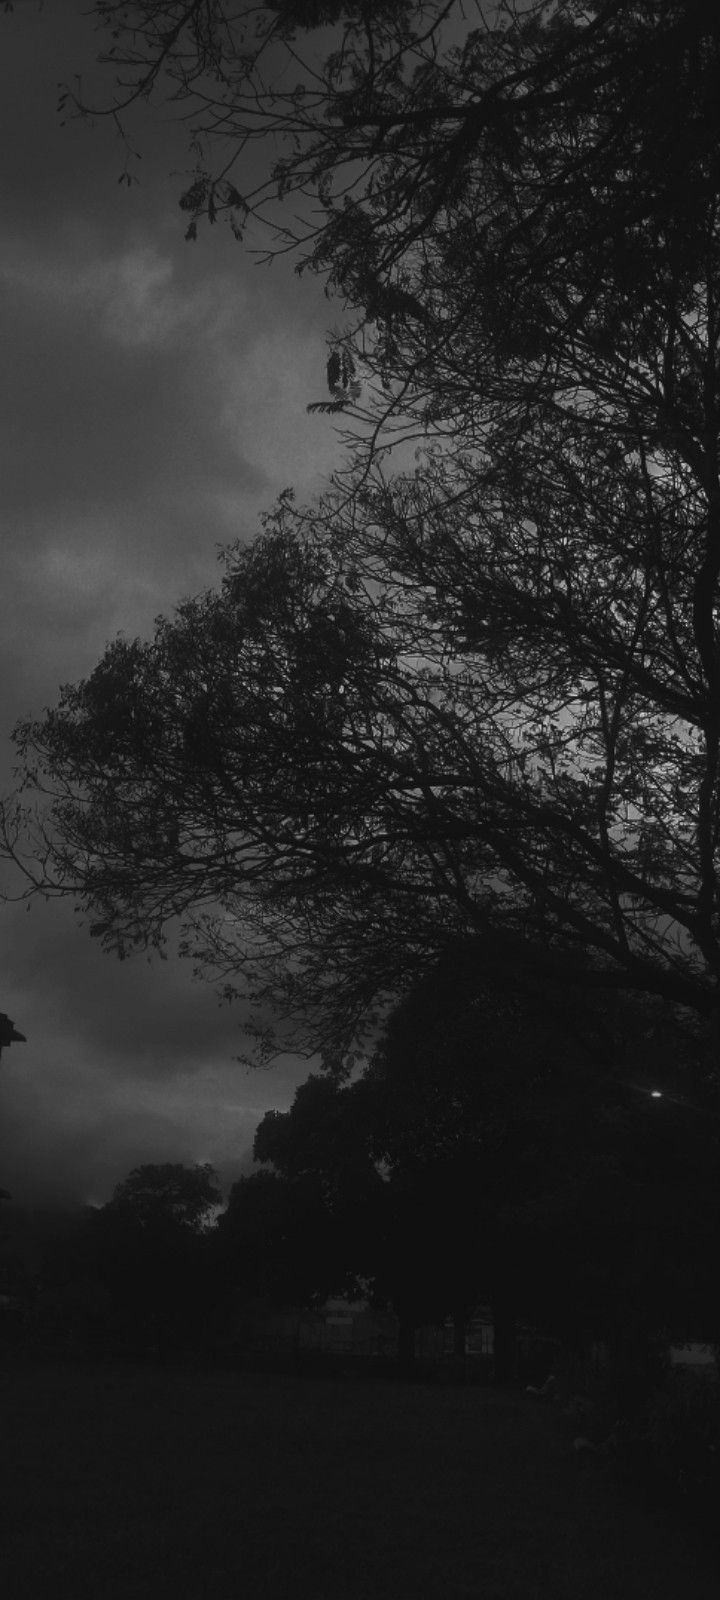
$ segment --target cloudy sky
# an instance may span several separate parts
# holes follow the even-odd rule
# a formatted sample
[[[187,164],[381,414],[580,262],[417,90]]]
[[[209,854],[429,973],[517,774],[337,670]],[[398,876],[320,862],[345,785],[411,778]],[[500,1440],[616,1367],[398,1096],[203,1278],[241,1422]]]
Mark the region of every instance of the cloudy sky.
[[[329,419],[306,414],[306,402],[323,396],[327,328],[339,319],[316,280],[294,275],[291,260],[258,266],[224,227],[200,231],[197,244],[184,243],[177,171],[188,165],[183,132],[162,110],[143,117],[138,186],[119,185],[124,155],[110,123],[59,125],[56,85],[80,71],[85,87],[109,83],[93,63],[101,43],[85,0],[16,0],[12,14],[0,14],[0,178],[3,230],[0,252],[0,340],[3,356],[0,504],[4,624],[0,633],[0,773],[5,793],[12,785],[11,729],[18,718],[54,702],[59,684],[87,675],[115,633],[148,636],[155,616],[218,580],[217,547],[257,531],[259,514],[289,482],[304,496],[319,488],[339,457]],[[66,904],[0,905],[1,1005],[28,1039],[5,1052],[0,1067],[0,1182],[23,1204],[105,1199],[133,1165],[150,1160],[210,1160],[218,1166],[227,1185],[248,1159],[254,1128],[264,1109],[288,1104],[308,1065],[286,1060],[267,1071],[250,1073],[232,1059],[242,1045],[240,1014],[223,1007],[180,961],[120,963],[98,950]]]

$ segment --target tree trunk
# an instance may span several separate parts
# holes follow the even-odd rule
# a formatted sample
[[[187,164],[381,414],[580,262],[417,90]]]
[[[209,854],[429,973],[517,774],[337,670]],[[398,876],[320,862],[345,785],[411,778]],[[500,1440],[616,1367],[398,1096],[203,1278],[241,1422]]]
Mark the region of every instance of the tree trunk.
[[[414,1369],[416,1350],[416,1328],[414,1322],[409,1318],[401,1315],[399,1319],[398,1350],[398,1362],[401,1373],[406,1376],[411,1375]]]
[[[467,1318],[464,1311],[456,1310],[453,1316],[453,1369],[456,1378],[463,1380],[466,1372]]]
[[[511,1384],[517,1379],[517,1335],[515,1311],[508,1299],[503,1295],[499,1295],[493,1303],[494,1344],[494,1370],[495,1382],[502,1385]]]

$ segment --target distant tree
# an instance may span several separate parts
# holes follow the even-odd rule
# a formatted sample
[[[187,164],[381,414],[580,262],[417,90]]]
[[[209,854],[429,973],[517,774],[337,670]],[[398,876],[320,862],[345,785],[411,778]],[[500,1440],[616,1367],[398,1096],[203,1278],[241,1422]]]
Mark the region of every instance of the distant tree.
[[[26,1042],[26,1037],[16,1029],[14,1024],[5,1013],[0,1013],[0,1055],[2,1054],[2,1050],[14,1042]]]
[[[221,1204],[222,1198],[214,1168],[208,1163],[189,1166],[178,1163],[153,1164],[149,1163],[134,1169],[115,1189],[111,1200],[104,1209],[106,1215],[126,1219],[144,1229],[167,1227],[198,1233],[209,1223],[211,1211]]]
[[[279,1269],[285,1297],[298,1304],[318,1304],[332,1294],[355,1298],[368,1293],[376,1305],[391,1305],[399,1320],[399,1361],[407,1369],[412,1366],[416,1327],[445,1318],[452,1297],[447,1288],[452,1233],[442,1225],[448,1210],[445,1192],[424,1190],[416,1181],[411,1188],[390,1178],[376,1157],[378,1108],[364,1078],[345,1086],[331,1078],[312,1075],[297,1091],[289,1112],[268,1112],[258,1127],[254,1145],[255,1159],[270,1168],[242,1181],[234,1192],[241,1219],[250,1198],[271,1200],[274,1231],[265,1224],[260,1249],[266,1275]]]
[[[13,1042],[26,1042],[26,1038],[16,1029],[14,1024],[5,1013],[0,1013],[0,1057],[3,1049]],[[9,1200],[13,1197],[4,1188],[0,1188],[0,1200]]]
[[[218,1239],[226,1282],[240,1302],[259,1296],[277,1308],[315,1308],[352,1280],[347,1268],[340,1268],[334,1250],[335,1239],[331,1217],[317,1184],[307,1179],[288,1181],[267,1170],[239,1179],[230,1192],[227,1210],[218,1222]]]
[[[222,1201],[213,1168],[208,1164],[191,1167],[179,1163],[143,1164],[117,1186],[109,1203],[87,1215],[79,1242],[82,1277],[102,1286],[112,1306],[114,1331],[138,1349],[163,1351],[198,1343],[216,1290],[210,1219],[213,1211]]]
[[[679,1030],[671,1013],[606,995],[541,985],[534,975],[487,967],[480,981],[473,952],[457,950],[397,1008],[365,1077],[375,1107],[376,1153],[410,1193],[427,1194],[429,1175],[441,1200],[448,1270],[459,1308],[486,1290],[494,1306],[500,1368],[512,1369],[513,1326],[519,1316],[569,1340],[606,1337],[621,1368],[634,1339],[634,1382],[640,1383],[637,1361],[659,1333],[720,1326],[720,1309],[714,1264],[720,1239],[720,1198],[716,1178],[720,1146],[720,1107],[716,1079],[707,1067],[708,1040]],[[678,1083],[692,1093],[675,1095]]]
[[[390,1303],[400,1320],[402,1360],[411,1364],[416,1327],[453,1317],[459,1354],[475,1305],[489,1299],[493,1308],[498,1376],[512,1376],[516,1322],[522,1319],[571,1344],[604,1337],[610,1344],[624,1396],[640,1393],[657,1336],[720,1326],[715,1264],[720,1237],[720,1211],[716,1177],[720,1143],[717,1091],[704,1063],[706,1040],[678,1029],[672,1013],[603,994],[542,985],[534,975],[486,965],[480,980],[476,952],[458,945],[395,1010],[371,1062],[350,1084],[315,1076],[299,1089],[288,1113],[270,1112],[258,1126],[255,1157],[274,1169],[240,1185],[237,1211],[259,1222],[256,1251],[266,1273],[280,1270],[287,1292],[304,1304],[308,1288],[342,1293],[348,1264],[379,1303]],[[315,1222],[302,1240],[308,1195],[314,1196]],[[676,1084],[694,1089],[695,1100],[674,1095]]]
[[[297,1091],[290,1113],[268,1112],[255,1133],[254,1155],[263,1168],[233,1185],[227,1209],[217,1225],[238,1283],[287,1305],[319,1305],[332,1294],[358,1297],[365,1278],[375,1271],[383,1214],[383,1182],[369,1154],[367,1133],[357,1121],[355,1102],[330,1079],[312,1076]]]
[[[367,1207],[371,1210],[382,1185],[374,1158],[371,1113],[360,1082],[340,1092],[334,1079],[312,1073],[296,1091],[291,1108],[288,1112],[269,1111],[261,1120],[254,1139],[253,1152],[256,1162],[271,1165],[276,1172],[290,1182],[308,1177],[318,1178],[324,1201],[336,1217],[350,1219]]]

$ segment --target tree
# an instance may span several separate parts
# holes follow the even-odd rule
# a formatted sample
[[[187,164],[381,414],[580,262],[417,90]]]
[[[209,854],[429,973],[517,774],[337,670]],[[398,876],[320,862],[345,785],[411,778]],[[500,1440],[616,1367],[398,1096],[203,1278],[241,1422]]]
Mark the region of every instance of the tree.
[[[273,1169],[263,1169],[241,1179],[232,1187],[226,1212],[218,1222],[218,1253],[225,1282],[244,1298],[260,1295],[276,1307],[317,1309],[332,1295],[343,1295],[352,1300],[361,1293],[363,1249],[358,1250],[359,1210],[351,1212],[347,1204],[340,1214],[325,1192],[321,1166],[291,1178]]]
[[[452,940],[472,934],[479,960],[499,952],[580,983],[627,984],[709,1011],[714,995],[695,949],[674,943],[671,928],[653,925],[651,897],[688,923],[694,918],[689,891],[641,869],[647,845],[638,825],[635,847],[626,832],[617,842],[618,869],[639,893],[621,903],[603,865],[593,788],[586,776],[534,770],[512,738],[513,703],[474,657],[451,657],[443,631],[399,606],[393,590],[343,584],[327,546],[287,525],[293,509],[283,505],[264,539],[231,554],[221,591],[185,605],[150,644],[116,642],[87,682],[65,690],[58,709],[20,730],[21,750],[40,787],[51,780],[56,798],[44,828],[44,887],[79,893],[94,914],[92,931],[120,954],[164,937],[170,919],[186,914],[186,941],[207,973],[222,974],[229,994],[240,976],[253,982],[258,1000],[307,1023],[306,1043],[346,1044],[379,994],[398,992]],[[576,735],[572,724],[552,735],[572,754]],[[627,747],[628,786],[638,770],[632,747]],[[677,748],[678,767],[693,765],[693,751]],[[678,852],[689,850],[681,817]],[[663,790],[670,779],[662,765],[656,775]]]
[[[718,1108],[696,1049],[664,1009],[601,993],[581,994],[496,965],[479,973],[475,951],[457,945],[396,1008],[370,1064],[350,1083],[313,1075],[299,1088],[290,1111],[267,1113],[256,1134],[254,1157],[270,1168],[237,1187],[238,1220],[263,1210],[256,1251],[269,1283],[284,1283],[286,1297],[304,1304],[310,1291],[354,1292],[362,1279],[377,1303],[391,1303],[400,1321],[402,1362],[411,1364],[416,1327],[454,1318],[458,1353],[464,1349],[466,1325],[478,1303],[493,1303],[498,1376],[513,1374],[515,1322],[521,1317],[570,1345],[604,1337],[611,1343],[616,1367],[636,1395],[646,1375],[638,1365],[658,1335],[717,1327],[718,1307],[715,1266],[720,1221],[717,1202]],[[315,1237],[309,1242],[305,1222],[309,1195],[315,1207]],[[694,1101],[674,1097],[675,1083],[694,1088]],[[249,1259],[247,1234],[237,1264]]]
[[[703,8],[677,3],[503,6],[469,31],[456,6],[268,6],[234,22],[217,0],[176,7],[98,3],[97,14],[112,26],[127,100],[158,90],[164,70],[240,161],[257,127],[289,136],[267,193],[316,191],[325,207],[304,249],[356,316],[342,343],[363,396],[348,409],[357,451],[325,502],[300,515],[285,498],[252,551],[230,553],[224,587],[160,625],[154,645],[114,644],[88,683],[66,691],[56,712],[19,730],[28,784],[54,797],[39,854],[38,886],[81,896],[111,949],[158,939],[178,915],[205,971],[253,978],[261,1000],[310,1017],[305,1043],[333,1045],[340,1056],[381,993],[396,994],[455,937],[567,979],[660,994],[718,1023],[720,963],[717,860],[720,807],[720,542],[717,87],[720,26]],[[299,33],[335,19],[342,44],[302,91],[271,96],[259,75],[271,49],[295,50]],[[192,218],[250,206],[204,168],[184,200]],[[379,450],[399,437],[425,440],[417,468],[387,480]],[[14,809],[7,807],[6,849],[18,852]]]
[[[221,1204],[222,1197],[214,1170],[209,1163],[187,1166],[180,1163],[153,1164],[149,1163],[134,1169],[115,1189],[111,1200],[104,1209],[107,1215],[133,1223],[143,1230],[170,1229],[197,1235],[207,1226],[211,1212]]]
[[[14,1042],[26,1042],[26,1038],[16,1029],[14,1024],[5,1013],[0,1013],[0,1055],[2,1054],[2,1050]]]
[[[0,1057],[2,1054],[2,1050],[12,1043],[17,1042],[26,1042],[26,1038],[16,1029],[14,1024],[5,1013],[0,1013]],[[9,1192],[0,1187],[0,1200],[8,1200],[12,1198]]]
[[[180,102],[196,167],[180,202],[194,235],[199,220],[227,214],[239,235],[249,218],[272,216],[282,247],[293,241],[316,264],[330,266],[352,303],[372,311],[412,311],[412,294],[402,298],[404,270],[414,271],[421,243],[462,194],[479,165],[494,179],[504,168],[517,176],[528,142],[537,149],[530,222],[542,218],[544,197],[536,178],[549,179],[554,227],[546,240],[566,260],[562,226],[570,206],[584,216],[592,190],[612,179],[622,187],[623,207],[614,234],[652,215],[659,196],[672,207],[689,203],[687,180],[710,148],[716,108],[713,73],[714,22],[700,6],[648,3],[631,11],[618,0],[584,6],[573,0],[475,5],[474,16],[457,0],[372,0],[371,4],[276,1],[233,12],[220,0],[194,0],[181,10],[170,0],[96,0],[93,14],[110,39],[101,60],[115,75],[114,89],[91,107],[68,88],[60,101],[68,114],[107,116],[120,126],[138,101]],[[272,202],[291,194],[296,217],[299,196],[321,201],[311,215],[282,223]],[[583,143],[557,140],[571,123],[583,125]],[[668,104],[692,107],[692,117],[667,118]],[[636,162],[631,170],[623,166],[631,140]],[[550,171],[542,165],[550,146],[554,152]],[[514,213],[516,235],[525,218]]]
[[[233,1186],[227,1210],[218,1227],[230,1243],[238,1275],[284,1304],[318,1305],[334,1294],[357,1299],[364,1279],[375,1272],[383,1222],[383,1182],[370,1155],[370,1133],[363,1120],[357,1093],[340,1094],[334,1080],[313,1075],[297,1090],[290,1112],[267,1112],[256,1131],[253,1154],[261,1169]]]
[[[474,18],[460,0],[427,0],[421,4],[266,4],[233,14],[221,0],[195,0],[179,13],[172,0],[95,0],[95,16],[111,37],[103,62],[115,73],[115,89],[91,112],[120,122],[138,100],[180,101],[197,165],[181,203],[194,229],[226,212],[240,236],[248,218],[266,218],[282,250],[294,245],[303,264],[320,271],[373,332],[373,371],[404,382],[402,399],[387,402],[399,417],[410,406],[427,424],[440,403],[468,439],[466,405],[479,424],[486,401],[529,391],[547,401],[558,389],[568,403],[567,371],[552,368],[560,353],[579,383],[578,363],[589,362],[593,378],[630,331],[626,313],[640,311],[651,342],[658,310],[673,322],[666,362],[672,397],[634,380],[636,405],[656,410],[656,429],[673,433],[672,406],[683,383],[682,299],[705,252],[716,178],[718,24],[704,6],[655,0],[631,9],[616,0],[476,4]],[[472,361],[462,360],[479,325],[491,338],[473,342]],[[80,115],[91,111],[69,91],[64,102]],[[292,218],[277,204],[292,195]]]
[[[432,1171],[421,1182],[416,1169],[409,1184],[406,1173],[384,1170],[380,1155],[382,1116],[375,1085],[364,1075],[351,1084],[341,1084],[333,1077],[313,1075],[298,1089],[289,1112],[268,1112],[257,1129],[254,1158],[268,1167],[236,1186],[233,1194],[241,1223],[248,1214],[248,1202],[271,1203],[270,1225],[262,1228],[259,1246],[267,1286],[282,1287],[286,1301],[318,1304],[331,1293],[354,1298],[369,1293],[376,1306],[391,1304],[399,1323],[398,1358],[405,1371],[413,1366],[416,1327],[442,1321],[457,1301],[452,1263],[455,1232],[448,1224],[451,1195],[457,1196],[457,1173]],[[237,1238],[237,1220],[230,1235]]]
[[[211,1214],[222,1203],[215,1172],[209,1164],[149,1163],[136,1168],[117,1186],[109,1203],[87,1217],[81,1241],[88,1263],[88,1281],[101,1287],[112,1308],[112,1330],[108,1329],[108,1338],[119,1335],[135,1348],[163,1352],[202,1345],[218,1288],[212,1246]]]
[[[694,1337],[702,1329],[713,1338],[720,1314],[715,1266],[720,1230],[717,1177],[720,1120],[717,1091],[691,1041],[678,1032],[671,1012],[615,996],[548,987],[533,975],[486,969],[481,979],[472,950],[455,949],[396,1009],[364,1080],[374,1110],[375,1152],[408,1194],[427,1195],[430,1176],[445,1240],[444,1268],[448,1309],[471,1309],[481,1290],[493,1303],[499,1371],[511,1372],[514,1322],[521,1317],[569,1343],[606,1338],[624,1399],[640,1393],[657,1337]],[[679,1083],[692,1097],[672,1093]]]

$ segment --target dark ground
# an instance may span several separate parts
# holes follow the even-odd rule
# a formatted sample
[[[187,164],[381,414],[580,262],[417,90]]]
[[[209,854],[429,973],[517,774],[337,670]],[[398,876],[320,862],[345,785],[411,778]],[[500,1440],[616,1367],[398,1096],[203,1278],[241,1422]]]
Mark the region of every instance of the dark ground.
[[[0,1370],[3,1477],[0,1589],[4,1600],[251,1600],[585,1600],[717,1600],[720,1591],[709,1550],[700,1551],[690,1529],[672,1526],[663,1512],[644,1510],[610,1478],[573,1454],[571,1425],[556,1408],[533,1405],[524,1394],[346,1379],[114,1366],[89,1368],[47,1364]]]

